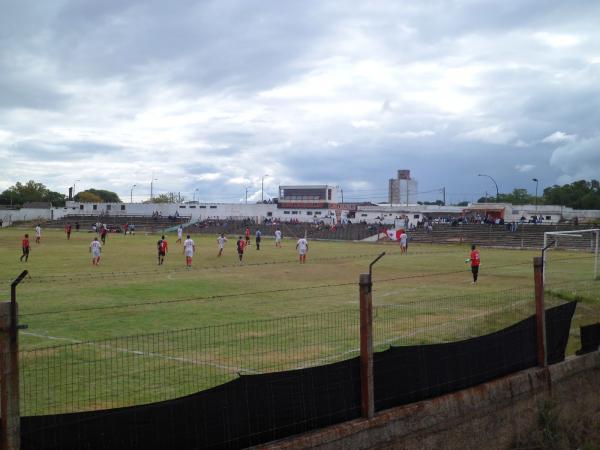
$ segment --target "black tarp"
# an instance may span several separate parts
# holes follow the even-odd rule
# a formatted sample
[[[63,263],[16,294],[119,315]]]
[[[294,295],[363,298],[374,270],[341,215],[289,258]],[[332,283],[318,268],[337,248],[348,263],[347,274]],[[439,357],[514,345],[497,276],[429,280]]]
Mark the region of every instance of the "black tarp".
[[[580,355],[587,353],[598,350],[600,346],[600,323],[592,324],[580,327],[581,344],[581,348],[575,354]]]
[[[241,377],[228,383],[182,398],[140,406],[79,413],[22,417],[22,450],[128,450],[230,448],[242,448],[354,419],[360,417],[360,375],[359,358],[306,369]],[[468,387],[523,369],[536,365],[535,317],[531,317],[510,327],[489,335],[454,343],[392,348],[374,355],[375,397],[377,410],[421,400]],[[549,364],[563,360],[575,301],[546,311]]]
[[[500,331],[480,337],[457,342],[427,345],[394,347],[374,355],[374,372],[375,406],[376,411],[396,406],[434,397],[482,383],[505,375],[537,365],[536,327],[535,316],[526,319]],[[552,364],[563,360],[572,317],[577,302],[571,302],[546,311],[548,363]]]
[[[211,389],[178,399],[139,406],[91,412],[27,417],[22,418],[22,450],[141,449],[148,450],[157,449],[241,448],[349,420],[360,417],[360,386],[358,357],[350,360],[312,368],[268,374],[245,376]]]

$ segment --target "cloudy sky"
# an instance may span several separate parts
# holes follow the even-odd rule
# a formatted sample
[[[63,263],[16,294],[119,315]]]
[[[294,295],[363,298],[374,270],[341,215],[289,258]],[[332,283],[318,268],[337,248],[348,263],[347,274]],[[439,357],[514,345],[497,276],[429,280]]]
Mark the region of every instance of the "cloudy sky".
[[[440,197],[433,191],[445,185],[449,201],[472,200],[496,189],[481,173],[494,177],[503,193],[520,186],[535,191],[534,176],[545,186],[600,176],[600,1],[513,0],[381,1],[357,2],[317,0],[206,1],[120,0],[0,0],[0,189],[31,178],[65,194],[68,186],[111,189],[127,200],[135,183],[134,201],[148,198],[153,175],[155,192],[182,192],[188,199],[240,202],[248,186],[250,199],[259,199],[262,176],[266,194],[276,196],[278,184],[338,183],[349,200],[387,199],[387,181],[399,169],[410,169],[425,200]]]

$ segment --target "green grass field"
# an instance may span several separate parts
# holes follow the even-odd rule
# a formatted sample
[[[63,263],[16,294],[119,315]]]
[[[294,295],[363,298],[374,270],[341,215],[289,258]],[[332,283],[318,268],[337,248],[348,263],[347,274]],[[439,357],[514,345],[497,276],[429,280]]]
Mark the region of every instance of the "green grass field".
[[[26,268],[31,274],[18,288],[20,322],[29,325],[20,335],[22,370],[22,396],[25,413],[83,410],[160,400],[206,388],[245,373],[298,368],[357,355],[358,277],[381,251],[387,254],[374,268],[375,340],[379,349],[391,344],[439,342],[479,335],[511,324],[534,312],[532,258],[540,252],[480,248],[482,261],[479,284],[472,286],[469,268],[464,261],[470,249],[465,245],[409,245],[409,254],[401,255],[395,243],[311,242],[306,265],[298,264],[294,240],[284,240],[283,248],[276,248],[272,239],[265,238],[259,252],[251,245],[240,266],[235,249],[235,236],[229,236],[224,256],[218,259],[216,236],[193,235],[198,250],[192,270],[186,270],[182,248],[174,235],[168,236],[170,249],[163,267],[156,264],[156,235],[109,235],[99,267],[92,267],[88,247],[94,235],[86,232],[73,233],[69,242],[61,231],[44,230],[41,245],[33,243],[33,230],[1,229],[0,234],[0,288],[8,301],[11,280]],[[593,258],[587,253],[562,251],[549,254],[548,287],[561,296],[548,293],[546,302],[551,306],[572,297],[580,299],[568,352],[578,349],[577,326],[600,319],[599,282],[592,282]],[[29,231],[32,247],[29,263],[19,263],[21,236]]]

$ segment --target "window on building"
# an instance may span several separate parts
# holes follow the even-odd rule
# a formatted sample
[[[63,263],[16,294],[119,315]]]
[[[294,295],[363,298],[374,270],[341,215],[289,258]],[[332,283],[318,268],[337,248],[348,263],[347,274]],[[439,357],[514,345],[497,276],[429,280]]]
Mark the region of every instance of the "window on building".
[[[107,209],[106,207],[107,210],[111,210],[112,205],[107,205]]]
[[[420,215],[418,214],[416,214],[412,217],[415,219],[419,219],[420,217]]]
[[[328,189],[327,196],[328,200],[330,201],[332,197],[332,190],[330,189]]]
[[[197,207],[194,205],[190,205],[189,208],[194,209]]]
[[[120,209],[122,210],[120,211],[125,211],[126,210],[126,206],[124,205],[125,204],[121,205]]]
[[[206,205],[200,205],[199,208],[204,209],[206,209]]]
[[[298,213],[298,211],[292,211],[292,215],[297,215]]]
[[[306,215],[310,215],[309,216],[313,214],[312,211],[308,211],[307,210]]]
[[[272,217],[272,212],[267,212],[267,217]]]
[[[289,216],[290,212],[291,211],[284,211],[284,214],[288,214]]]
[[[519,213],[519,211],[517,210],[512,210],[512,214],[514,215],[518,215]]]
[[[84,209],[84,205],[82,204],[80,204],[80,208],[78,209],[83,210]]]
[[[367,214],[361,214],[361,217],[366,217],[369,215]]]
[[[93,210],[97,210],[97,206],[99,205],[94,204],[93,206]]]
[[[210,209],[215,209],[218,207],[216,205],[212,205],[211,204]]]
[[[180,205],[179,207],[180,209],[184,209],[187,207],[183,205]]]
[[[552,220],[551,216],[547,216],[546,215],[545,220]]]

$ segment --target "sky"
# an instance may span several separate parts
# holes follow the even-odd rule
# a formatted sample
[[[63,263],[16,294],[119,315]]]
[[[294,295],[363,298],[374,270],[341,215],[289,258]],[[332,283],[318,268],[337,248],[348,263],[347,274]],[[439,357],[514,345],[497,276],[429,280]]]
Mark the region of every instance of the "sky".
[[[259,200],[263,181],[265,198],[277,196],[279,184],[340,184],[346,201],[386,201],[388,181],[400,169],[408,169],[419,184],[420,200],[440,199],[439,188],[446,187],[447,202],[471,201],[496,191],[489,174],[504,193],[520,187],[535,193],[534,177],[540,180],[539,188],[600,176],[600,1],[511,0],[381,1],[358,2],[318,0],[205,1],[121,0],[0,0],[0,191],[30,178],[66,195],[69,186],[114,190],[125,200],[148,200],[152,180],[154,193],[179,192],[189,200],[238,202]]]

